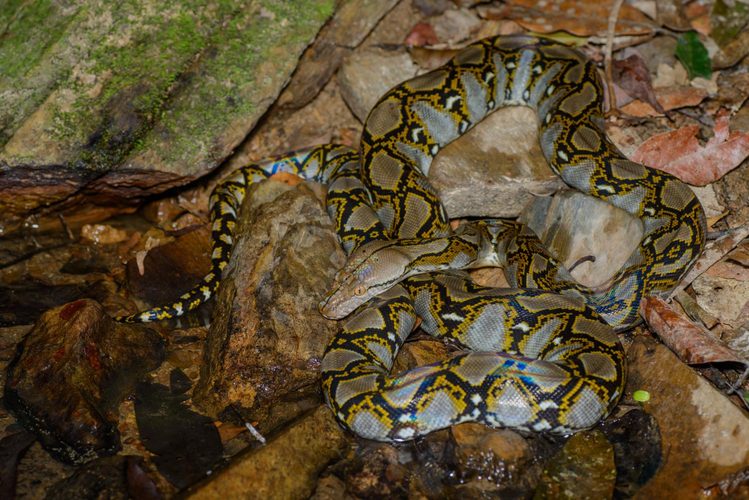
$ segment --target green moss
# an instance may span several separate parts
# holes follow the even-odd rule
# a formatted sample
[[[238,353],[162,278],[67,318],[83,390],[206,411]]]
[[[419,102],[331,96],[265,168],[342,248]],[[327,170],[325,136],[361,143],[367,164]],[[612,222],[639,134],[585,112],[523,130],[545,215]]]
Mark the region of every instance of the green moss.
[[[170,162],[186,161],[202,149],[211,149],[219,134],[223,133],[230,122],[253,112],[257,104],[253,99],[253,89],[264,84],[264,75],[253,74],[252,70],[273,56],[272,51],[280,46],[292,47],[309,41],[334,9],[334,2],[293,1],[279,2],[268,0],[256,3],[256,7],[235,12],[228,23],[211,39],[211,49],[205,53],[200,66],[201,73],[210,77],[201,78],[190,88],[190,95],[176,101],[168,114],[163,117],[162,126],[170,135],[173,141],[167,151],[162,148],[159,152],[164,159]],[[148,137],[144,143],[144,147],[157,147],[158,138]],[[279,29],[280,23],[293,27],[293,29]]]
[[[6,77],[9,87],[20,87],[24,74],[35,73],[29,81],[39,81],[33,99],[24,101],[25,109],[32,111],[55,89],[59,92],[49,101],[53,120],[46,125],[49,136],[72,154],[68,167],[107,171],[136,151],[159,147],[158,154],[168,162],[189,161],[196,155],[204,157],[232,121],[255,110],[252,85],[263,86],[265,75],[252,74],[252,70],[282,46],[290,47],[293,52],[310,39],[333,10],[334,0],[256,0],[252,1],[226,0],[126,0],[119,2],[90,0],[85,7],[58,16],[50,0],[37,0],[20,5],[17,0],[7,0],[16,11],[23,10],[23,15],[12,18],[19,32],[14,46],[0,41],[0,70],[11,68]],[[23,119],[16,114],[15,122],[5,127],[5,141]],[[3,116],[14,116],[0,105],[0,130],[4,129]],[[66,57],[49,58],[51,48]],[[283,69],[286,74],[295,61],[291,58]],[[50,34],[39,34],[42,27],[50,28]],[[30,45],[27,49],[18,46],[23,39]],[[158,126],[158,138],[150,132]]]
[[[21,122],[48,96],[58,78],[65,74],[53,65],[45,68],[46,76],[37,74],[34,71],[64,35],[80,10],[76,7],[61,8],[57,3],[52,3],[48,0],[39,0],[32,2],[21,0],[10,0],[4,2],[0,1],[0,93],[6,94],[0,105],[0,147],[5,145]],[[7,93],[18,92],[15,99]]]
[[[39,60],[45,55],[47,49],[59,39],[70,21],[75,16],[75,10],[66,14],[58,6],[53,4],[48,0],[38,0],[34,2],[14,6],[10,4],[7,8],[15,9],[14,16],[9,19],[3,34],[2,49],[0,53],[0,85],[16,79],[23,76],[27,70],[37,65]]]

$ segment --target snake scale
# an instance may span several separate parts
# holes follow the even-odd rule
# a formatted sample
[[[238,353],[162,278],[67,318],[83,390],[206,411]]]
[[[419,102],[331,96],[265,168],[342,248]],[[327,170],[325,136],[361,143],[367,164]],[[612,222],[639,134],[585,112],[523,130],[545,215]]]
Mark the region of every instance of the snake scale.
[[[627,160],[606,137],[602,115],[603,90],[595,66],[579,52],[552,41],[522,35],[484,39],[464,49],[443,67],[396,86],[378,101],[366,122],[359,151],[329,144],[244,167],[217,186],[211,198],[213,251],[212,270],[203,283],[171,305],[120,319],[127,321],[148,321],[176,316],[198,306],[216,291],[222,270],[230,256],[234,223],[247,187],[282,170],[330,185],[327,206],[349,259],[319,309],[324,316],[337,319],[350,316],[328,346],[321,368],[324,396],[341,424],[360,436],[383,441],[407,440],[468,420],[529,431],[564,434],[592,427],[613,409],[622,393],[626,375],[623,350],[616,333],[637,323],[640,298],[670,292],[702,251],[706,231],[703,209],[689,187],[667,174]],[[606,201],[641,219],[645,236],[622,268],[607,283],[588,289],[576,283],[565,268],[546,251],[533,233],[515,222],[492,220],[469,223],[452,232],[445,210],[426,177],[433,158],[442,149],[498,107],[522,104],[536,110],[542,151],[551,167],[569,186]],[[389,375],[395,356],[420,317],[426,333],[452,340],[467,352],[397,375]],[[476,285],[463,269],[483,266],[503,266],[513,289],[495,289]]]

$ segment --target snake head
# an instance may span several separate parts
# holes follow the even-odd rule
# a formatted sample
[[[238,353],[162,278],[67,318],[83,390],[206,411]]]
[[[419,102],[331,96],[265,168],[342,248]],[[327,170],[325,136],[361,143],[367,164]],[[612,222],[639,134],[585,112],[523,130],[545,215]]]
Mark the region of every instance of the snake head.
[[[397,241],[375,241],[362,246],[353,253],[345,265],[338,273],[330,290],[319,306],[320,314],[329,319],[342,319],[351,313],[362,304],[374,297],[388,290],[407,277],[406,272],[411,261],[410,257],[396,248]]]

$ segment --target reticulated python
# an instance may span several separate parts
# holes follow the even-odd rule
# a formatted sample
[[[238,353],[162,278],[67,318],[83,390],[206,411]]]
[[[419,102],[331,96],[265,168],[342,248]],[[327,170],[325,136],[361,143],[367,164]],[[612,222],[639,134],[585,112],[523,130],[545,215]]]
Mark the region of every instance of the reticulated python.
[[[355,312],[328,346],[322,366],[322,382],[327,401],[341,423],[362,437],[388,441],[407,440],[466,420],[539,432],[566,433],[592,427],[617,404],[625,381],[624,353],[614,330],[625,330],[637,321],[640,298],[670,291],[698,256],[704,243],[705,225],[703,210],[690,189],[672,176],[626,160],[605,135],[602,114],[602,88],[594,65],[579,53],[563,45],[523,35],[482,40],[465,49],[443,67],[399,85],[380,99],[366,122],[359,154],[344,147],[326,146],[244,167],[218,186],[212,196],[213,242],[212,271],[199,286],[172,305],[123,318],[127,321],[148,321],[176,316],[199,305],[216,291],[221,271],[228,261],[237,211],[248,186],[283,169],[304,178],[329,183],[328,210],[350,259],[320,308],[325,317],[340,318]],[[530,231],[513,222],[493,220],[466,225],[453,234],[445,211],[425,176],[436,153],[493,111],[506,105],[526,105],[536,110],[543,153],[553,169],[569,186],[602,199],[642,219],[645,236],[626,264],[606,283],[590,290],[576,283]],[[451,339],[471,352],[395,376],[388,375],[397,352],[420,316],[426,332]],[[461,269],[488,265],[503,266],[514,289],[493,289],[476,285]]]

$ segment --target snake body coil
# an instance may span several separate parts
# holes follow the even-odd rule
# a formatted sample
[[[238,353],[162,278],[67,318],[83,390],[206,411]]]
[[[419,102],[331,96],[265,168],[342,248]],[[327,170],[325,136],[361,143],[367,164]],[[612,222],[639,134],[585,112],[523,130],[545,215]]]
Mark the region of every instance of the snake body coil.
[[[615,333],[636,323],[640,298],[670,292],[697,257],[704,243],[705,225],[703,210],[689,187],[671,176],[627,160],[605,136],[602,114],[602,88],[594,65],[579,53],[561,44],[525,36],[490,38],[469,46],[443,67],[399,85],[380,99],[366,122],[359,154],[344,147],[327,146],[242,168],[216,188],[211,200],[214,238],[213,269],[201,285],[174,304],[129,317],[125,321],[147,321],[175,316],[196,307],[214,292],[232,246],[231,233],[239,206],[248,185],[283,169],[330,185],[327,207],[350,258],[320,309],[326,317],[338,318],[354,313],[328,347],[322,366],[322,382],[327,401],[342,424],[362,437],[388,441],[407,440],[466,420],[539,432],[566,433],[591,427],[615,407],[625,383],[624,353]],[[470,224],[453,233],[443,206],[425,178],[434,155],[493,111],[506,105],[526,105],[537,111],[541,149],[552,168],[568,185],[621,208],[643,221],[644,237],[628,261],[606,284],[590,289],[577,284],[530,231],[513,222],[494,220]],[[388,376],[398,350],[416,324],[417,315],[427,333],[448,338],[470,351],[396,376]],[[495,289],[478,286],[461,269],[488,265],[503,266],[514,289]]]

